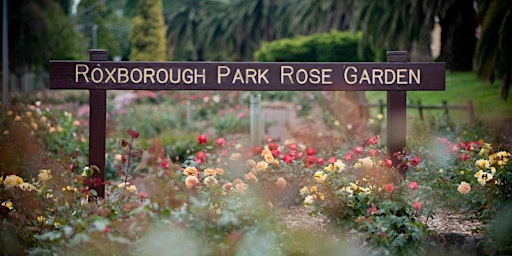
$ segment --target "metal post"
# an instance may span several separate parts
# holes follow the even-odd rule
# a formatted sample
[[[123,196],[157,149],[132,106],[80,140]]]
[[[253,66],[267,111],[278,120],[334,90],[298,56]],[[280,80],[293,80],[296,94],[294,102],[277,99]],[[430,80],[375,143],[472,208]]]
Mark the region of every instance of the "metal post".
[[[89,165],[92,166],[94,165],[98,167],[99,172],[94,172],[93,179],[99,178],[101,180],[101,184],[90,187],[98,192],[98,198],[105,198],[105,155],[106,133],[106,90],[102,89],[95,89],[97,90],[90,89],[90,99],[89,106],[90,104],[89,131]],[[90,57],[90,61],[107,61],[107,56],[108,52],[105,50],[100,50],[92,49],[89,51]]]
[[[8,100],[9,86],[9,65],[8,42],[8,18],[7,16],[8,0],[3,0],[3,11],[2,15],[3,19],[2,24],[2,52],[3,56],[2,61],[2,103],[4,106],[9,104]]]
[[[260,122],[261,120],[261,95],[259,94],[251,94],[250,99],[250,130],[251,144],[252,146],[256,146],[260,144],[262,139],[261,128]]]
[[[398,166],[401,160],[397,158],[397,153],[401,153],[406,146],[406,91],[388,91],[387,94],[387,149],[394,166]],[[389,51],[387,54],[387,62],[408,62],[407,51]],[[399,172],[404,180],[406,176],[406,171],[404,168],[400,168]]]
[[[92,28],[92,49],[97,49],[98,45],[97,47],[97,35],[98,25],[96,24],[94,24]]]

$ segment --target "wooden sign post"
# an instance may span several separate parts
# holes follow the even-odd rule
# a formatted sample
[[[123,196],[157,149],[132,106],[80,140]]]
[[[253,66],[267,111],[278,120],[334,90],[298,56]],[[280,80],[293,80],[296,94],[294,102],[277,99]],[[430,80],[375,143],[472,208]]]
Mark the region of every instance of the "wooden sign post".
[[[445,90],[445,63],[433,62],[421,62],[415,63],[407,62],[407,51],[393,51],[387,53],[387,62],[356,63],[336,62],[190,62],[115,62],[107,61],[107,50],[90,50],[90,61],[50,61],[50,89],[84,89],[90,91],[90,113],[89,164],[97,166],[101,172],[95,172],[94,178],[101,178],[102,184],[94,188],[98,193],[98,197],[104,198],[106,122],[106,90],[214,90],[237,91],[388,91],[387,140],[388,153],[395,163],[399,163],[393,153],[400,152],[406,145],[406,91],[434,90],[439,91]],[[404,170],[401,175],[405,177]]]

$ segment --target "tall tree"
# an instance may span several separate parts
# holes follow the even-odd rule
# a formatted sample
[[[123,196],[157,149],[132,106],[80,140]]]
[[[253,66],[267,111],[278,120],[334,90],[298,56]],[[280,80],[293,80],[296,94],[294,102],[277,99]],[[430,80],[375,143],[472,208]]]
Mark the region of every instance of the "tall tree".
[[[224,3],[218,0],[176,0],[174,7],[170,11],[167,22],[169,27],[168,36],[172,47],[178,49],[190,49],[193,53],[193,59],[201,61],[205,59],[205,52],[207,47],[211,47],[212,41],[223,32],[217,32],[222,26],[221,21],[216,19],[216,13],[224,13],[222,7]],[[219,33],[212,34],[212,31]]]
[[[512,69],[512,4],[507,0],[481,0],[479,3],[480,16],[482,20],[480,38],[477,45],[476,60],[477,71],[479,76],[487,79],[493,83],[496,77],[501,80],[501,98],[507,100],[511,81]]]
[[[139,0],[138,9],[138,13],[134,18],[132,31],[130,37],[131,47],[130,60],[135,61],[167,61],[167,50],[165,24],[163,14],[162,0]]]
[[[271,41],[279,38],[291,36],[298,31],[291,32],[289,6],[290,1],[264,0],[252,0],[248,1],[240,0],[232,0],[227,7],[228,12],[227,16],[230,21],[230,23],[225,34],[229,35],[228,41],[228,45],[232,46],[237,60],[252,60],[253,54],[257,49],[262,41]]]
[[[9,59],[10,71],[19,76],[25,72],[35,71],[47,68],[49,59],[77,59],[82,57],[84,52],[80,47],[79,41],[81,37],[75,31],[70,20],[62,9],[60,4],[52,0],[26,0],[22,1],[9,1],[9,11],[8,15],[9,29]]]
[[[375,48],[379,48],[387,50],[404,49],[414,53],[413,60],[428,60],[432,58],[429,50],[430,40],[429,34],[433,27],[435,19],[439,19],[442,27],[442,44],[441,59],[447,62],[448,69],[456,71],[472,69],[472,61],[476,40],[474,34],[476,27],[476,14],[473,8],[473,1],[463,0],[437,0],[433,1],[409,0],[385,0],[383,1],[358,1],[356,19],[358,24],[357,29],[362,29],[364,37],[363,41]]]
[[[474,8],[473,1],[463,0],[452,0],[450,6],[443,2],[445,6],[445,11],[439,14],[440,20],[440,24],[442,29],[441,36],[441,53],[440,60],[445,61],[448,69],[455,71],[469,71],[473,70],[473,59],[477,40],[475,34],[478,25],[477,22],[476,10]]]
[[[290,25],[298,30],[297,32],[301,34],[307,34],[323,32],[329,32],[333,29],[342,30],[348,30],[351,26],[353,14],[353,9],[354,2],[350,0],[305,0],[297,3],[296,8],[291,13],[292,16]]]

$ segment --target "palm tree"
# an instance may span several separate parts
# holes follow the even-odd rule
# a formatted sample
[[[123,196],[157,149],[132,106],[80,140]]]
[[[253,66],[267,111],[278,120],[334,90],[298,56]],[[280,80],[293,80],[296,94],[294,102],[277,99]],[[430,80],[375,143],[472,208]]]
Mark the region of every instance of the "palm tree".
[[[358,2],[356,15],[357,29],[361,29],[364,35],[363,42],[371,46],[375,49],[384,49],[388,50],[399,49],[404,49],[417,54],[412,56],[412,60],[427,60],[432,59],[430,52],[430,33],[436,19],[439,19],[442,27],[442,46],[441,59],[447,62],[447,67],[451,70],[471,70],[473,53],[476,41],[474,34],[476,27],[476,14],[473,8],[472,1],[462,0],[438,0],[434,1],[408,0],[386,0],[384,1],[366,1]]]
[[[350,29],[353,13],[354,0],[307,0],[296,3],[296,8],[291,13],[291,27],[295,28],[297,33],[304,34],[309,34],[321,32],[328,32],[333,29],[342,30]]]
[[[286,12],[286,5],[278,3],[280,1],[274,0],[231,0],[228,6],[227,17],[230,23],[225,32],[227,42],[234,48],[237,61],[240,60],[252,59],[252,54],[259,46],[259,41],[270,41],[284,36],[282,24],[277,23],[280,17],[284,16]]]
[[[205,59],[205,47],[212,42],[206,40],[213,40],[211,35],[210,37],[204,35],[208,33],[208,29],[203,23],[207,22],[209,17],[216,13],[222,11],[221,7],[225,2],[218,0],[177,0],[174,9],[172,9],[168,17],[168,37],[173,47],[182,49],[190,47],[194,50],[196,60],[201,61]]]
[[[495,78],[501,79],[501,98],[507,101],[509,88],[511,83],[512,65],[512,6],[508,0],[484,0],[479,2],[479,6],[480,16],[482,17],[481,32],[477,47],[476,58],[475,57],[478,75],[483,78],[487,79],[493,83]]]

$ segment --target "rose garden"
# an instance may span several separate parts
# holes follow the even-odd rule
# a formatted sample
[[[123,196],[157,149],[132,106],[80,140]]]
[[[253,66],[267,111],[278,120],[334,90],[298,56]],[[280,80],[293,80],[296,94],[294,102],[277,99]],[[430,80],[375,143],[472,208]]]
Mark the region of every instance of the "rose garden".
[[[87,165],[88,121],[87,93],[53,91],[35,95],[26,103],[22,100],[2,110],[2,176],[0,180],[2,227],[10,236],[2,239],[3,254],[39,253],[43,255],[55,253],[152,255],[167,249],[182,255],[270,255],[409,254],[432,255],[439,253],[477,252],[483,255],[510,252],[510,204],[512,171],[511,154],[495,141],[484,124],[462,124],[452,126],[433,116],[428,123],[412,118],[408,120],[408,148],[399,156],[400,166],[393,165],[385,149],[385,123],[382,114],[372,115],[369,120],[342,124],[329,104],[338,94],[321,92],[269,93],[262,95],[275,101],[292,101],[299,118],[309,122],[314,109],[320,106],[323,121],[334,133],[316,134],[315,127],[308,132],[314,135],[285,138],[267,137],[261,145],[251,146],[248,140],[249,121],[248,92],[167,92],[109,93],[107,132],[106,194],[104,199],[94,200],[98,192],[89,188],[102,181],[91,177],[98,167]],[[447,233],[429,227],[446,210],[477,224],[469,234],[452,231],[471,242],[446,241]],[[320,215],[325,217],[324,230],[288,227],[283,221],[288,207],[304,207],[310,218]],[[408,170],[404,180],[397,171],[401,168]]]
[[[507,0],[446,1],[256,0],[40,0],[2,1],[2,89],[0,105],[0,255],[401,255],[512,255],[512,103],[508,97],[512,74],[511,62],[512,6]]]

